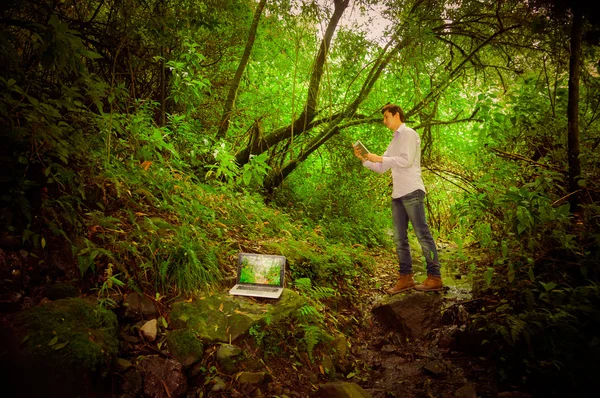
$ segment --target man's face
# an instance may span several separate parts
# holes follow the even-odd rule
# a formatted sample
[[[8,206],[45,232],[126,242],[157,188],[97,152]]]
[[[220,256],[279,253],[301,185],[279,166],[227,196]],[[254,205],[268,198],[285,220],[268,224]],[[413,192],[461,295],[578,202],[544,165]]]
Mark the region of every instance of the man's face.
[[[386,127],[392,131],[396,131],[401,124],[399,112],[394,115],[393,116],[391,112],[385,110],[383,122],[386,126]]]

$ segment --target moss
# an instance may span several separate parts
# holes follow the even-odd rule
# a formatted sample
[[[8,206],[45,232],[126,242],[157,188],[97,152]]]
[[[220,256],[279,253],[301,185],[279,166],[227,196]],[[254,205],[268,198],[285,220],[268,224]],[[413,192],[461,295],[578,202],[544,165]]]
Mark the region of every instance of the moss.
[[[176,358],[185,357],[190,354],[200,357],[204,354],[204,344],[197,338],[195,334],[188,330],[184,329],[182,330],[177,330],[169,332],[167,337],[167,341],[170,351]]]
[[[78,295],[78,289],[74,286],[69,283],[59,282],[54,284],[45,286],[45,294],[48,299],[53,300],[61,299],[65,298],[74,297]]]
[[[55,367],[73,367],[93,370],[105,363],[116,354],[118,348],[117,331],[117,319],[114,313],[99,307],[92,302],[77,298],[71,298],[54,301],[25,311],[17,316],[16,323],[23,342],[22,348],[39,361],[51,361]]]

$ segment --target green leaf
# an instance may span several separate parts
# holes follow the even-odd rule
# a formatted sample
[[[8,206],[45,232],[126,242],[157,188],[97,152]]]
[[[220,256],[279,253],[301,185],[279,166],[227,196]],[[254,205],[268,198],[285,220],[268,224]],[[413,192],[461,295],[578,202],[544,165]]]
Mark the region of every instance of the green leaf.
[[[534,271],[533,272],[533,267],[530,267],[528,271],[528,276],[531,282],[534,282],[535,278]]]
[[[23,344],[28,341],[31,336],[32,335],[27,334],[29,335],[27,335],[21,340],[20,344]]]
[[[349,379],[355,376],[355,373],[354,372],[350,372],[347,376],[346,374],[346,378]]]
[[[168,324],[165,318],[161,316],[158,320],[160,325],[164,328],[168,328]]]
[[[88,50],[84,49],[80,49],[80,53],[88,58],[92,59],[96,59],[103,58],[101,55],[95,52]]]
[[[63,348],[69,344],[71,342],[69,341],[68,341],[64,343],[56,344],[53,348],[53,350],[59,350]]]
[[[252,177],[252,172],[249,170],[243,173],[243,182],[245,185],[249,185],[251,181]]]
[[[493,273],[494,273],[494,269],[490,267],[488,267],[486,271],[484,271],[483,275],[487,286],[489,287],[491,284]]]
[[[49,341],[48,346],[52,346],[56,344],[58,341],[59,337],[57,336],[54,337],[54,338]]]
[[[540,281],[540,283],[544,288],[546,291],[547,292],[548,292],[553,289],[557,286],[558,286],[557,284],[553,282],[545,283]]]

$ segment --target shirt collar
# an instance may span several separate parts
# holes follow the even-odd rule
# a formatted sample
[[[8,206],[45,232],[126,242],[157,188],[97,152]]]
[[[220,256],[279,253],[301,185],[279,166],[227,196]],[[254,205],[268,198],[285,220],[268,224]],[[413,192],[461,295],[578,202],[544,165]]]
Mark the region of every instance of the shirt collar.
[[[405,125],[405,123],[402,123],[394,133],[394,138],[396,138],[400,133],[402,129],[403,131],[403,129]]]

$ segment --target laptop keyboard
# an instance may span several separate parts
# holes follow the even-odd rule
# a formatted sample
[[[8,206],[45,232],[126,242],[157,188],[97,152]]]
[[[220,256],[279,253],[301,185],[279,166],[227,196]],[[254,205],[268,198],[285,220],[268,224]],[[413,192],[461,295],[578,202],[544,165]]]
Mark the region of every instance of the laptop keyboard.
[[[255,286],[238,286],[237,289],[238,290],[258,291],[269,292],[277,292],[278,290],[278,288],[270,288]]]

